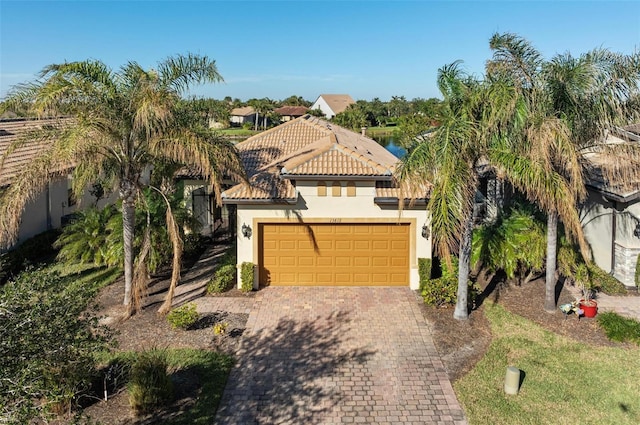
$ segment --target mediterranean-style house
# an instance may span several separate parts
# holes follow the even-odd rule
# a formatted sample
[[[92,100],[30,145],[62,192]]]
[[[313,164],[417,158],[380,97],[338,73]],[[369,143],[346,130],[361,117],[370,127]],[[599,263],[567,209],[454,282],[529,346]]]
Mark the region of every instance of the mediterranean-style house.
[[[309,108],[305,106],[288,106],[287,105],[274,109],[274,112],[280,116],[280,122],[286,122],[298,118],[306,114],[309,110]]]
[[[608,161],[601,155],[589,152],[586,156],[591,165],[587,183],[588,197],[582,206],[581,219],[585,236],[591,247],[594,262],[605,271],[609,272],[626,286],[631,287],[635,286],[635,277],[636,263],[640,250],[640,182],[623,182],[624,184],[608,181],[602,174],[600,167],[603,161]],[[607,136],[607,143],[621,143],[625,142],[640,143],[640,124],[636,124],[617,129]]]
[[[232,109],[230,116],[230,123],[233,125],[241,125],[247,123],[255,123],[256,119],[256,112],[254,108],[250,106],[241,107]]]
[[[254,287],[270,285],[408,286],[416,290],[419,286],[418,258],[431,258],[429,217],[425,208],[429,188],[399,188],[392,174],[399,160],[372,139],[309,115],[305,115],[247,139],[237,145],[250,185],[240,183],[222,192],[223,204],[236,207],[237,263],[249,262],[255,265]]]
[[[356,102],[347,94],[321,94],[309,109],[313,110],[320,109],[327,119],[330,119],[334,117],[338,114],[346,110],[348,106]]]
[[[66,217],[75,212],[79,204],[86,205],[97,200],[87,192],[78,204],[71,196],[71,182],[67,172],[71,171],[71,165],[68,170],[61,170],[62,177],[57,178],[50,182],[44,192],[28,203],[22,215],[17,244],[35,235],[51,229],[60,228]],[[0,189],[11,185],[19,171],[34,159],[42,147],[43,141],[31,140],[26,142],[16,149],[9,152],[10,147],[22,137],[32,132],[47,126],[64,126],[70,118],[56,118],[54,119],[18,119],[0,120]]]

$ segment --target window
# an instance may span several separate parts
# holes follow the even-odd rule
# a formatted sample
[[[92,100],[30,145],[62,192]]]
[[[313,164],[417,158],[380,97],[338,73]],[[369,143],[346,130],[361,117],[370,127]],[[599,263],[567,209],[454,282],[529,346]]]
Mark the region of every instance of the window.
[[[347,197],[355,197],[356,195],[356,187],[355,182],[347,182],[346,189],[347,187]]]
[[[341,195],[341,183],[337,181],[332,183],[332,196],[335,197],[340,197]]]
[[[317,196],[319,197],[323,197],[327,196],[327,190],[326,183],[323,181],[319,181],[317,185]]]

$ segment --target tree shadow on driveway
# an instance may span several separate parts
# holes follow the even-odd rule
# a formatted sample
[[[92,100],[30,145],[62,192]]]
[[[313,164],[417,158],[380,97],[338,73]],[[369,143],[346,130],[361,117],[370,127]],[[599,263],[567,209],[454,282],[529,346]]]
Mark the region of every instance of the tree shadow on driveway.
[[[341,391],[341,382],[349,380],[354,368],[370,359],[376,353],[366,347],[358,347],[350,336],[352,324],[349,313],[341,311],[311,320],[305,319],[293,320],[281,317],[275,326],[266,326],[245,335],[237,364],[231,372],[216,418],[216,424],[255,424],[298,423],[313,424],[324,422],[333,409],[344,397]]]

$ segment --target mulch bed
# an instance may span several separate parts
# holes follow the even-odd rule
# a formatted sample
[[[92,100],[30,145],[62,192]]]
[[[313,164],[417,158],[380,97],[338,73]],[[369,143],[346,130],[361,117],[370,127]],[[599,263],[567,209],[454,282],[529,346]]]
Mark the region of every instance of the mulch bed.
[[[544,311],[545,284],[542,278],[520,286],[510,285],[503,282],[498,283],[495,288],[489,288],[484,295],[487,300],[500,304],[512,313],[523,317],[552,332],[592,346],[616,346],[635,347],[628,343],[621,343],[609,340],[595,318],[579,318],[573,313],[566,317],[558,310],[554,313],[548,313]],[[482,303],[479,307],[472,311],[467,321],[458,321],[453,318],[453,308],[438,308],[424,305],[423,314],[433,325],[433,336],[436,347],[441,355],[450,380],[454,381],[465,375],[483,357],[491,342],[491,332],[490,325],[483,313],[486,303]],[[558,300],[558,305],[574,301],[574,297],[562,286]]]

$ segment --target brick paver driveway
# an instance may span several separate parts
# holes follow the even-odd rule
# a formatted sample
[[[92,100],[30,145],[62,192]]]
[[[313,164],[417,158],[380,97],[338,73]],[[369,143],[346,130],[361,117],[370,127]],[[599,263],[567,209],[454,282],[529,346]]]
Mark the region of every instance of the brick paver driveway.
[[[427,424],[466,424],[465,419],[432,341],[428,325],[422,317],[415,294],[407,288],[337,288],[271,287],[263,290],[254,299],[237,365],[232,371],[216,419],[216,424],[325,424],[350,423]]]

